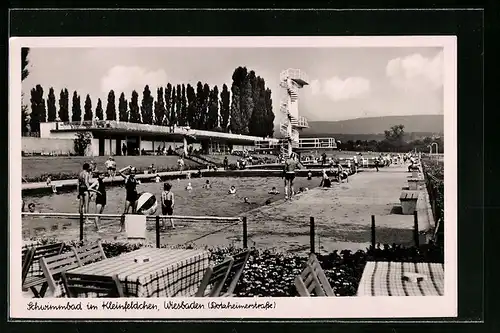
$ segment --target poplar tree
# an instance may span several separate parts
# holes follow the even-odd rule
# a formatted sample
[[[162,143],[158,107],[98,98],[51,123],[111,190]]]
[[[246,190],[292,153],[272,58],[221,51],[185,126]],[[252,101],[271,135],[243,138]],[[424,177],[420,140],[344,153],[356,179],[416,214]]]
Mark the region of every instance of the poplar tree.
[[[47,118],[48,122],[53,122],[56,120],[57,116],[56,104],[56,100],[53,87],[49,88],[49,92],[47,100]]]

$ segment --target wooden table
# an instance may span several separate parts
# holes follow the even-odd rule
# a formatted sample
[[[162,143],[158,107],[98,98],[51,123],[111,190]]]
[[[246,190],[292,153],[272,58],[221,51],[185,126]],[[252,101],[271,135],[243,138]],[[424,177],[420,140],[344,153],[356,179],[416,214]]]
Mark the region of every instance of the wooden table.
[[[367,262],[357,292],[357,296],[442,296],[444,293],[444,265],[440,263],[378,262]],[[407,281],[405,277],[408,273],[413,276],[422,276],[424,280],[418,281]]]
[[[124,292],[127,297],[161,297],[192,296],[196,293],[205,272],[209,265],[209,252],[204,250],[190,250],[155,248],[144,248],[71,270],[70,273],[88,274],[108,276],[117,275],[123,286]],[[134,262],[135,258],[148,258],[149,262]]]

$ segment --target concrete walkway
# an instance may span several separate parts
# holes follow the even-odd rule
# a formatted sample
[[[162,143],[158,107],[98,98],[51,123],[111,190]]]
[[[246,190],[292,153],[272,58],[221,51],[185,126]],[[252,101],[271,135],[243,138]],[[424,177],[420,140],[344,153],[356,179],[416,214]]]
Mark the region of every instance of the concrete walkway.
[[[409,245],[413,244],[413,232],[414,220],[413,215],[403,215],[399,212],[400,208],[399,197],[403,187],[408,186],[406,167],[391,166],[386,168],[381,168],[379,172],[368,170],[350,177],[349,183],[334,184],[330,189],[316,188],[297,196],[291,201],[279,201],[253,210],[247,214],[249,222],[248,230],[251,246],[302,251],[309,248],[309,228],[311,216],[315,218],[316,232],[316,246],[325,251],[348,249],[364,249],[370,245],[371,233],[371,215],[375,215],[376,227],[376,241],[382,243],[395,243]],[[426,190],[421,190],[417,206],[419,231],[429,230],[434,225]]]

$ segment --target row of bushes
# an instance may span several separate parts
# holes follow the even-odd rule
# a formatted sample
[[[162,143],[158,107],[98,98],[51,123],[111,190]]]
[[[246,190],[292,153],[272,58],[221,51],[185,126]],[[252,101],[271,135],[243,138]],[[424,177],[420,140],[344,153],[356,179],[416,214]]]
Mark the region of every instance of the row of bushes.
[[[317,255],[319,260],[337,296],[355,296],[366,262],[375,260],[380,261],[438,262],[443,264],[444,260],[441,250],[432,243],[419,248],[411,247],[404,247],[397,245],[386,245],[353,252],[346,250],[339,252],[335,251],[327,255]],[[295,277],[300,274],[307,259],[307,255],[286,254],[263,250],[252,249],[249,260],[235,292],[238,297],[252,297],[256,296],[265,297],[297,296],[294,284]],[[112,257],[141,248],[143,245],[135,243],[111,242],[103,242],[103,248],[107,258]],[[212,263],[221,262],[225,257],[240,252],[241,248],[231,247],[209,249]],[[78,242],[66,243],[67,251],[72,246],[83,245]],[[55,242],[55,240],[44,239],[40,242],[44,244]],[[171,248],[193,248],[189,246],[168,247]]]
[[[425,174],[426,185],[434,217],[436,224],[439,220],[439,226],[436,233],[438,242],[442,243],[444,227],[444,165],[442,161],[426,159],[422,160],[423,170]]]

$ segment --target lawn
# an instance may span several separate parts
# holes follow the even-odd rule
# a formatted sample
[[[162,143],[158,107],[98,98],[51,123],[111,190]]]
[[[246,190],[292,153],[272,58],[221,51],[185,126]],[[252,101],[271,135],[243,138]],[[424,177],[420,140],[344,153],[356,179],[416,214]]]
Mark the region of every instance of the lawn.
[[[22,162],[22,173],[24,178],[28,181],[44,181],[48,175],[51,175],[53,180],[75,178],[78,173],[82,168],[83,163],[88,162],[92,160],[96,162],[98,171],[105,171],[105,166],[104,164],[108,157],[104,156],[91,157],[75,156],[70,157],[64,156],[52,157],[39,156],[35,157],[23,157]],[[146,169],[153,163],[159,171],[167,171],[177,168],[177,156],[116,156],[115,159],[118,170],[129,165],[135,166],[140,173]],[[197,168],[200,165],[190,160],[185,160],[185,167]]]

